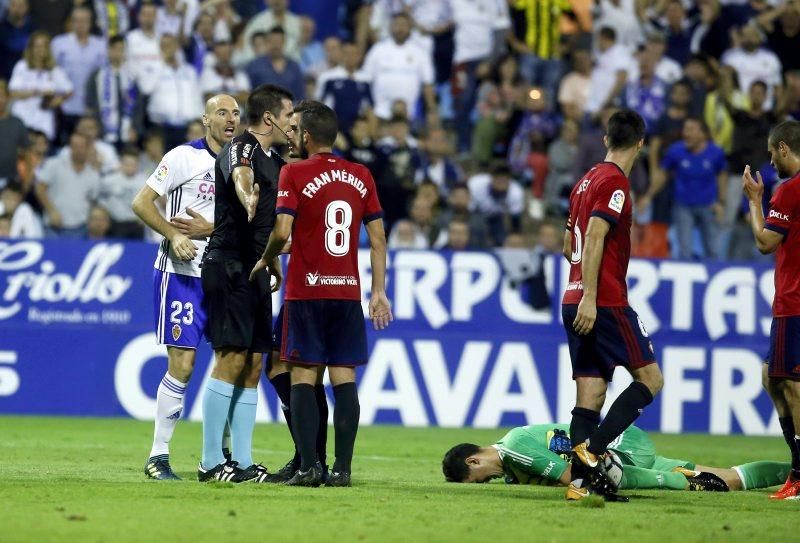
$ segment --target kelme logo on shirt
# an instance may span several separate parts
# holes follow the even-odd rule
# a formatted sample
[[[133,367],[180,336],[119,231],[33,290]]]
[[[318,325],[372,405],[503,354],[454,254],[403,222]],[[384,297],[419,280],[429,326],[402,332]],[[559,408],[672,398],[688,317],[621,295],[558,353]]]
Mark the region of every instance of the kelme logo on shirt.
[[[318,272],[316,273],[310,273],[310,272],[306,274],[306,286],[316,286],[320,277]]]
[[[608,207],[616,212],[621,213],[625,200],[625,193],[621,190],[616,190],[612,195],[609,202]]]
[[[787,214],[779,213],[778,211],[774,210],[770,210],[769,214],[769,218],[774,218],[783,221],[789,221],[789,215]]]

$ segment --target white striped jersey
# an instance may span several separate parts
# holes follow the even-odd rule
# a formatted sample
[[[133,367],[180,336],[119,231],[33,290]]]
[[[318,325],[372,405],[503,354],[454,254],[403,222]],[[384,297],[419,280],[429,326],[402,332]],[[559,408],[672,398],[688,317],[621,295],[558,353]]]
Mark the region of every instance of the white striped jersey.
[[[190,218],[186,210],[190,208],[201,215],[209,222],[214,223],[215,197],[215,168],[216,156],[208,146],[206,140],[202,138],[179,146],[169,151],[163,158],[153,174],[147,179],[147,185],[161,196],[167,196],[165,217],[167,221],[175,217]],[[208,240],[192,240],[197,248],[197,256],[191,261],[181,261],[172,253],[169,240],[164,239],[160,244],[154,267],[162,271],[195,277],[201,277],[200,265]]]

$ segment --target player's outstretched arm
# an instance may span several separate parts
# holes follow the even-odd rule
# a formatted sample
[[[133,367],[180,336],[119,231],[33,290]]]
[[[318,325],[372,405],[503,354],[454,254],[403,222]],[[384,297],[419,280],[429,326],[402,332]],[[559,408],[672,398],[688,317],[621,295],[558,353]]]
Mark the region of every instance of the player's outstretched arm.
[[[193,260],[197,253],[197,248],[191,240],[163,217],[155,205],[155,201],[160,195],[148,185],[144,185],[137,194],[132,203],[131,208],[140,220],[170,241],[172,250],[177,257],[182,260]]]
[[[762,202],[764,191],[764,185],[760,172],[756,172],[756,178],[754,179],[751,173],[750,166],[746,165],[743,175],[743,191],[748,199],[750,212],[751,226],[755,239],[758,250],[763,254],[770,254],[775,252],[782,241],[784,236],[781,233],[765,228],[765,221]]]
[[[269,274],[276,279],[275,283],[272,287],[272,293],[278,290],[282,281],[282,272],[280,262],[278,257],[286,245],[290,237],[294,221],[294,216],[284,213],[278,213],[275,226],[271,233],[261,259],[256,264],[250,274],[250,281],[254,281],[258,273],[262,270],[268,270]]]
[[[370,243],[370,255],[372,274],[371,296],[369,306],[369,314],[375,329],[380,330],[386,328],[393,319],[391,304],[386,296],[385,287],[386,263],[386,238],[382,219],[377,219],[367,223],[366,228]]]
[[[583,294],[574,323],[575,330],[582,335],[588,334],[593,328],[597,313],[597,290],[599,270],[603,255],[605,238],[611,227],[610,223],[601,218],[594,216],[590,218],[584,240],[581,268],[582,272]]]
[[[255,182],[253,169],[241,166],[235,168],[232,173],[236,193],[240,202],[247,212],[248,222],[251,222],[255,215],[260,191],[259,187]]]

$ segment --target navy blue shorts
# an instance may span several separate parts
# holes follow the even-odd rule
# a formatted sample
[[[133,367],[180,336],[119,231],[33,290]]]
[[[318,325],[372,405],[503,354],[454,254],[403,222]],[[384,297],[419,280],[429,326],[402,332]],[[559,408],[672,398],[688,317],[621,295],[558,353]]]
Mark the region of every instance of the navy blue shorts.
[[[767,358],[769,377],[796,380],[800,380],[800,316],[792,316],[788,317],[773,317],[770,335],[770,346]]]
[[[608,381],[612,379],[615,368],[621,365],[631,370],[640,368],[655,362],[653,346],[644,327],[635,311],[630,307],[598,307],[596,323],[588,335],[579,335],[574,329],[573,324],[577,314],[578,304],[562,305],[562,316],[568,339],[573,371],[573,379],[580,377],[600,377]]]
[[[291,300],[284,303],[282,324],[281,359],[293,363],[313,365],[344,366],[349,367],[363,365],[367,363],[367,345],[365,321],[360,301],[344,300]]]

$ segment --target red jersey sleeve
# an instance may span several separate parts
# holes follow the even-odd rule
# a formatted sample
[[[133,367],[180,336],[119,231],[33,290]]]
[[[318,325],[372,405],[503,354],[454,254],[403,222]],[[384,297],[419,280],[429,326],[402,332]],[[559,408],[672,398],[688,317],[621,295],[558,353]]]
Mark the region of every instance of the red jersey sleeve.
[[[785,236],[789,233],[794,209],[794,204],[792,196],[788,190],[784,190],[787,185],[782,185],[775,193],[770,201],[769,209],[765,223],[765,228],[773,231]]]
[[[299,200],[298,195],[291,176],[291,165],[286,165],[281,168],[279,177],[278,190],[278,195],[276,203],[276,214],[288,214],[296,217]]]
[[[378,197],[376,185],[369,170],[367,168],[363,168],[363,178],[367,184],[368,190],[363,219],[363,223],[366,224],[372,221],[383,218],[384,214]]]
[[[622,213],[627,195],[627,184],[625,179],[620,176],[614,176],[604,180],[595,187],[590,216],[602,218],[613,225],[617,224]]]

